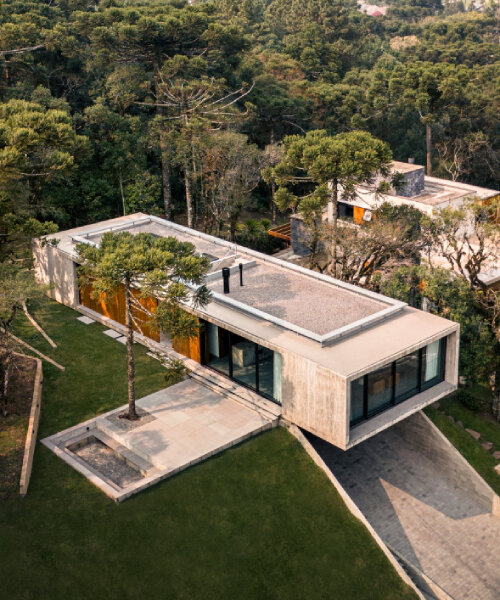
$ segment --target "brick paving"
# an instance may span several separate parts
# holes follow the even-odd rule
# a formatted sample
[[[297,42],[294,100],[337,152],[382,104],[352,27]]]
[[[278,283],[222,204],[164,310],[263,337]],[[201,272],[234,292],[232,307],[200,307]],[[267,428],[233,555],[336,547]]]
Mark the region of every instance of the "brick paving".
[[[389,429],[346,452],[316,438],[310,438],[313,445],[384,541],[435,582],[455,600],[500,600],[500,519],[494,518],[480,498],[462,489],[432,462],[411,448],[395,430]]]

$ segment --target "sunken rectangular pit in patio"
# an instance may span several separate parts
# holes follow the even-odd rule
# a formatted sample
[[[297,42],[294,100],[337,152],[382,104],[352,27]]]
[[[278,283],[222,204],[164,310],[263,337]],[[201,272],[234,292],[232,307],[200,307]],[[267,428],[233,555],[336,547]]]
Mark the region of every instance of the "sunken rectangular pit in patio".
[[[73,453],[94,470],[101,474],[104,478],[111,481],[122,489],[143,478],[147,474],[138,465],[133,463],[130,459],[116,451],[94,435],[92,435],[74,443],[65,446],[67,450]]]

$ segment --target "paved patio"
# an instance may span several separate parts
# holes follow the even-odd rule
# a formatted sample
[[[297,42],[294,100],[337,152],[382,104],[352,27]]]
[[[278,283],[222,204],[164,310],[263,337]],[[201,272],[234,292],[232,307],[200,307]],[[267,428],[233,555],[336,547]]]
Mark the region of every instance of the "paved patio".
[[[83,474],[109,496],[119,502],[147,487],[242,441],[247,438],[273,426],[277,423],[196,381],[190,379],[138,400],[135,404],[145,416],[139,422],[117,419],[117,415],[125,410],[125,406],[44,439],[43,443],[69,464]],[[102,445],[141,475],[136,480],[122,488],[105,469],[98,471],[94,464],[82,459],[82,449],[90,441]]]
[[[460,487],[443,469],[410,446],[393,427],[345,452],[317,438],[310,439],[314,447],[377,532],[387,545],[424,573],[454,600],[498,600],[500,596],[500,519],[495,518],[479,496]]]

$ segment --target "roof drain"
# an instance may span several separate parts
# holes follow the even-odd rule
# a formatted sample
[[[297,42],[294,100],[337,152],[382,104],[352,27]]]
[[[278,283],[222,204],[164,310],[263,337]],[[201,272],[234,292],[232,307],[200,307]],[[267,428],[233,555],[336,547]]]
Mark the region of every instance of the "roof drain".
[[[228,294],[230,291],[229,284],[230,270],[227,266],[222,268],[223,286],[223,290],[224,294]]]
[[[243,286],[243,264],[241,263],[239,263],[239,268],[240,282],[240,286]]]

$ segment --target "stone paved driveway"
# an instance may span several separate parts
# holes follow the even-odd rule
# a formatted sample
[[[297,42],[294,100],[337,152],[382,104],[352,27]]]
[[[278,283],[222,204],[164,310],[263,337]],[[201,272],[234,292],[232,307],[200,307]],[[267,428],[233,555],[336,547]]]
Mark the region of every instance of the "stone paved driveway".
[[[317,438],[310,438],[315,448],[384,541],[435,582],[455,600],[500,600],[500,520],[492,516],[478,497],[460,488],[432,462],[410,447],[394,429],[389,429],[345,452]]]

